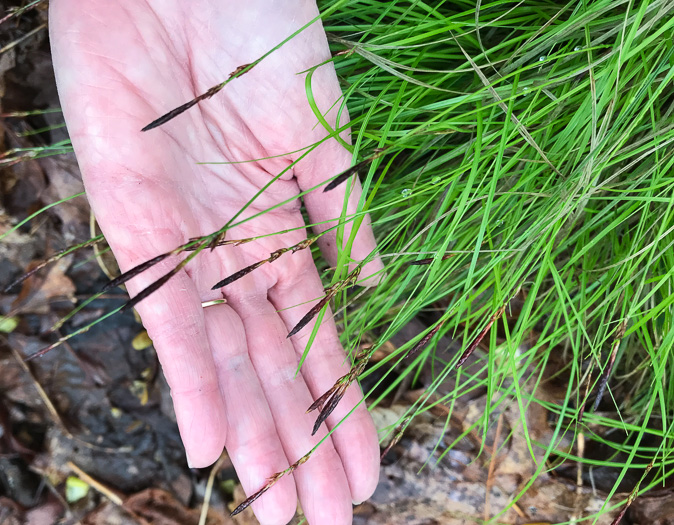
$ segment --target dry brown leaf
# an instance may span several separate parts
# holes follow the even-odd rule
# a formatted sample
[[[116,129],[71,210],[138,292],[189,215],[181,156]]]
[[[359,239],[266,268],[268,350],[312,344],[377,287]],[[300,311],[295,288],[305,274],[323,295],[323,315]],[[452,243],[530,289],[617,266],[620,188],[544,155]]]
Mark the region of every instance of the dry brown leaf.
[[[81,175],[74,154],[43,158],[39,161],[49,182],[43,193],[43,201],[48,202],[55,202],[84,191]],[[50,212],[58,216],[63,225],[62,230],[67,243],[81,238],[88,233],[90,210],[88,202],[85,197],[81,196],[63,203],[51,209]]]
[[[197,525],[199,521],[200,509],[190,509],[185,507],[168,492],[158,489],[147,489],[127,498],[123,506],[129,513],[136,517],[136,522],[142,524],[183,525]],[[209,509],[206,525],[231,525],[235,523],[228,517]],[[102,525],[108,522],[94,521],[90,525]]]
[[[648,523],[651,525],[674,525],[674,490],[670,489],[652,492],[643,497],[636,499],[630,508],[627,513],[628,523]]]
[[[12,307],[23,313],[47,314],[50,310],[50,303],[58,298],[75,303],[75,285],[66,273],[71,263],[72,257],[67,256],[59,260],[48,269],[39,272],[24,281],[20,292]],[[39,260],[32,264],[39,264]],[[30,264],[26,271],[31,269]]]

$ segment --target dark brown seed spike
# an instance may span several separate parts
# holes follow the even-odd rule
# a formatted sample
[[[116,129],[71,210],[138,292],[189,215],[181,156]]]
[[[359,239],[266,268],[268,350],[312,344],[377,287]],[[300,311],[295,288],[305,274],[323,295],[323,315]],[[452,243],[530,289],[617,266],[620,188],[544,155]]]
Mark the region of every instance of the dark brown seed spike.
[[[308,460],[311,455],[312,451],[310,451],[285,470],[277,473],[270,477],[264,487],[252,495],[234,509],[230,515],[232,517],[240,513],[247,508],[267,491],[280,479],[285,475],[294,472],[297,468]]]
[[[385,448],[380,457],[381,462],[388,453],[401,439],[405,429],[409,423],[412,418],[408,416],[396,429],[396,433],[386,448]]]
[[[632,502],[628,501],[620,512],[611,523],[611,525],[617,525],[621,522],[625,515],[631,504],[631,503]]]
[[[269,258],[266,260],[271,263],[278,259],[278,258],[289,250],[288,248],[282,248],[280,249],[275,251],[271,253]]]
[[[211,289],[214,290],[221,288],[230,284],[242,278],[246,275],[250,273],[264,264],[268,262],[268,259],[264,259],[266,260],[259,261],[253,264],[238,271],[222,280],[214,285]]]
[[[349,168],[340,174],[335,178],[324,188],[323,192],[327,192],[334,189],[343,183],[347,180],[352,176],[358,173],[363,167],[367,165],[373,161],[375,157],[371,157],[360,162]]]
[[[495,321],[504,313],[505,309],[505,305],[498,309],[496,313],[492,316],[486,327],[482,330],[471,344],[462,355],[456,365],[457,369],[461,367],[474,351],[488,332]]]
[[[326,403],[316,420],[311,435],[315,435],[321,425],[335,409],[343,397],[348,386],[348,383],[340,384],[337,389]]]
[[[168,112],[155,120],[140,130],[143,132],[149,131],[162,125],[188,110],[204,99],[210,98],[218,92],[224,87],[224,82],[211,88],[203,94],[198,96],[192,100]]]
[[[408,265],[425,265],[430,264],[434,261],[434,257],[430,257],[428,258],[427,258],[415,261],[409,262]],[[455,254],[449,254],[442,257],[442,260],[446,260],[450,258],[455,256]]]
[[[416,261],[412,261],[407,264],[409,265],[424,265],[431,264],[434,260],[433,256],[429,258],[421,259]]]
[[[593,411],[597,411],[602,400],[607,386],[608,379],[608,375],[604,374],[601,379],[600,382],[597,395],[592,408]]]
[[[110,281],[102,287],[102,292],[108,291],[124,283],[162,261],[174,253],[175,252],[166,252],[140,264]]]
[[[156,128],[168,122],[179,115],[186,111],[198,103],[199,99],[194,99],[172,110],[148,124],[148,125],[141,129],[142,133]]]
[[[618,326],[612,346],[611,354],[606,368],[600,382],[597,395],[593,405],[593,411],[597,410],[603,398],[615,361],[622,337],[623,337],[627,326],[627,321],[625,320]]]
[[[134,297],[127,302],[120,310],[122,312],[127,311],[133,308],[138,304],[160,288],[174,276],[183,268],[183,264],[181,263],[156,281],[147,287]]]
[[[225,233],[221,233],[221,234],[215,236],[209,244],[208,248],[212,251],[217,247],[221,244],[220,243],[224,240]]]
[[[471,344],[464,352],[457,363],[455,368],[460,368],[475,350],[491,327],[494,321],[492,319],[488,324],[478,335]]]
[[[421,349],[426,346],[433,336],[437,333],[444,323],[444,321],[441,321],[425,336],[416,344],[408,354],[408,357],[416,353]]]
[[[361,373],[368,359],[367,354],[361,354],[356,358],[356,362],[353,368],[346,374],[338,379],[330,389],[316,400],[307,410],[306,413],[310,412],[317,409],[322,410],[324,405],[327,401],[342,385],[346,384],[346,386],[350,385],[353,380]]]
[[[3,293],[8,293],[11,289],[20,284],[27,279],[46,266],[50,261],[43,261],[35,267],[18,278],[8,285],[3,289]]]
[[[264,487],[249,497],[231,512],[230,517],[232,517],[242,512],[258,499],[276,483],[284,473],[277,473],[268,480]]]
[[[312,453],[312,451],[311,451],[303,456],[293,464],[292,469],[293,471],[303,464],[307,462],[310,457]]]
[[[248,64],[244,64],[237,67],[229,76],[231,78],[238,75],[238,76],[242,76],[242,74],[239,74],[245,69],[252,65],[250,63]],[[247,73],[250,69],[244,73],[243,74]]]
[[[383,451],[380,456],[380,462],[383,461],[384,457],[388,454],[393,446],[398,443],[395,443],[393,439]]]
[[[334,292],[329,293],[314,306],[305,315],[289,333],[286,338],[289,338],[296,334],[304,328],[320,311],[331,299],[334,294]]]
[[[332,387],[325,393],[316,400],[312,404],[306,411],[307,414],[317,409],[321,411],[325,403],[334,392],[336,388],[336,385]]]
[[[297,244],[291,248],[292,253],[305,249],[309,247],[316,241],[316,237],[312,237],[314,238],[308,238],[305,240]]]

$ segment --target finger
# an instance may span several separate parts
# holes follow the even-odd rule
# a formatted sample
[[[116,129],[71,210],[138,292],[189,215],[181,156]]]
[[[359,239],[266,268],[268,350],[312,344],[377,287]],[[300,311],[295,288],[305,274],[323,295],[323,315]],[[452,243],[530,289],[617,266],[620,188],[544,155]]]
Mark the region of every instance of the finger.
[[[326,422],[330,430],[339,425],[332,438],[346,473],[353,502],[359,503],[369,498],[375,490],[379,475],[379,448],[377,434],[371,417],[368,412],[357,381],[347,389],[344,396]],[[302,367],[302,374],[315,400],[332,387],[336,380],[349,372],[350,364],[341,345],[329,307]],[[291,330],[314,304],[325,294],[309,252],[298,252],[292,257],[302,257],[307,268],[300,283],[282,278],[269,292],[269,298],[283,320],[287,331]],[[306,345],[316,322],[315,318],[291,339],[298,358],[304,353]],[[314,420],[319,414],[315,410],[312,414]]]
[[[325,435],[324,430],[311,437],[313,418],[304,411],[314,401],[301,375],[296,373],[298,364],[293,347],[286,338],[287,329],[266,296],[249,292],[242,294],[228,294],[228,300],[243,322],[252,363],[259,378],[285,452],[288,462],[293,463],[310,451]],[[294,477],[302,509],[310,524],[350,524],[352,517],[350,492],[345,474],[332,442],[328,439],[318,447],[310,459],[295,471]]]
[[[192,280],[185,272],[181,271],[150,297],[138,304],[137,308],[146,329],[155,346],[165,376],[170,387],[177,421],[190,467],[206,467],[218,459],[224,447],[227,429],[225,415],[225,408],[219,387],[218,380],[206,333],[203,310],[200,296]],[[174,267],[176,260],[169,260],[142,274],[128,283],[129,293],[133,296]],[[128,258],[119,262],[123,270],[133,264]],[[149,259],[152,255],[139,255],[138,262]]]
[[[285,470],[289,465],[277,434],[273,419],[257,376],[249,357],[243,323],[229,305],[224,304],[206,308],[204,312],[209,342],[213,351],[215,365],[221,390],[225,403],[229,426],[225,446],[243,487],[248,496],[260,489],[273,474]],[[297,497],[293,477],[284,477],[252,505],[255,515],[262,524],[286,524],[293,518],[297,505]]]
[[[319,244],[323,255],[333,267],[337,262],[339,251],[345,247],[354,229],[358,229],[349,254],[354,261],[362,261],[376,252],[376,244],[369,215],[354,218],[362,195],[362,187],[357,175],[345,182],[329,192],[324,192],[322,186],[304,196],[304,202],[311,222],[318,225],[312,227],[315,233],[320,234],[336,225],[340,216],[351,220],[345,224],[342,245],[337,247],[336,229],[321,236]],[[294,172],[301,190],[305,191],[326,181],[351,167],[352,163],[352,154],[335,139],[330,139],[319,146],[307,156],[299,161],[295,167]],[[340,106],[339,101],[342,96],[333,66],[329,64],[315,70],[312,82],[314,99],[329,125],[336,129],[348,122],[348,114],[345,109],[341,115],[341,121],[336,124]],[[376,285],[381,278],[383,265],[379,257],[374,257],[361,271],[361,284],[368,286]],[[318,124],[309,139],[314,142],[320,141],[327,135],[327,131]],[[342,142],[349,143],[349,131],[341,133]],[[350,269],[355,268],[355,263],[351,263]]]

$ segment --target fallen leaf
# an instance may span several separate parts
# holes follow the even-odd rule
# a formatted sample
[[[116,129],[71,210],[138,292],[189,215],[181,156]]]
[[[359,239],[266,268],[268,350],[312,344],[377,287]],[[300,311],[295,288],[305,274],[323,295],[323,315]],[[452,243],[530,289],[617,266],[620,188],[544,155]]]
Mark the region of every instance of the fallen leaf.
[[[71,256],[66,256],[58,261],[49,268],[30,277],[24,281],[21,290],[12,307],[24,313],[48,314],[50,310],[50,303],[57,299],[66,300],[74,304],[76,289],[74,283],[66,274],[72,260]],[[29,264],[27,271],[32,268]],[[38,260],[32,264],[39,264]]]
[[[132,341],[132,347],[136,350],[140,351],[145,349],[149,347],[153,344],[147,332],[148,331],[143,330],[134,337]]]
[[[69,503],[75,503],[88,495],[90,486],[86,482],[75,476],[69,476],[66,481],[65,494],[66,500]]]
[[[131,496],[124,503],[124,508],[149,523],[167,525],[195,525],[199,523],[200,508],[194,509],[186,508],[169,493],[159,489],[148,489]],[[206,525],[230,525],[234,522],[228,517],[209,509]]]
[[[55,202],[79,193],[84,190],[80,172],[74,154],[70,154],[41,158],[39,162],[45,173],[49,183],[43,193],[43,201],[48,202]],[[50,212],[57,216],[62,222],[62,232],[67,242],[71,242],[82,238],[88,234],[89,230],[90,207],[85,197],[81,196],[67,201],[51,209]]]
[[[0,318],[0,332],[10,333],[14,331],[18,325],[19,321],[18,317],[4,317]]]

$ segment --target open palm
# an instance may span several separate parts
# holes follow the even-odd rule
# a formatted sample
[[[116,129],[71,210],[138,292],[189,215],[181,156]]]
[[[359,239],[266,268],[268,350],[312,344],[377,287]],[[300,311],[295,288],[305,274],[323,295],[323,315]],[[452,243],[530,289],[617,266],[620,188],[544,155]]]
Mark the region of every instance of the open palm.
[[[307,103],[305,76],[296,74],[326,60],[330,56],[321,24],[314,24],[224,90],[162,127],[142,134],[140,129],[158,116],[216,85],[238,67],[251,62],[318,15],[314,0],[299,0],[287,3],[264,0],[237,2],[222,0],[139,0],[131,2],[52,0],[50,28],[56,75],[64,113],[91,203],[101,227],[123,271],[194,238],[219,230],[266,184],[300,156],[301,150],[327,136]],[[289,202],[227,231],[227,239],[240,239],[293,230],[239,246],[226,246],[201,253],[156,293],[137,306],[157,350],[171,390],[179,427],[191,467],[204,467],[216,460],[225,445],[248,495],[261,488],[268,477],[295,462],[327,434],[326,427],[311,437],[315,416],[304,411],[350,368],[329,314],[298,376],[295,372],[312,325],[286,340],[287,333],[325,292],[308,250],[286,255],[219,291],[210,288],[222,278],[306,238],[297,194],[348,168],[352,156],[334,139],[326,141],[275,182],[236,220],[246,219],[283,202]],[[372,422],[363,403],[292,477],[284,478],[252,506],[262,523],[285,523],[292,517],[298,496],[310,524],[351,523],[351,502],[369,498],[378,479],[378,445]],[[330,193],[313,192],[303,197],[310,219],[325,231],[342,212],[345,186]],[[317,69],[312,82],[316,103],[331,125],[335,125],[340,92],[334,70],[330,64]],[[134,295],[172,268],[180,259],[167,260],[129,282],[130,293]],[[358,388],[353,385],[326,424],[330,429],[362,400]],[[376,249],[370,228],[361,227],[351,254],[362,259]],[[334,263],[337,253],[334,235],[326,234],[319,242],[325,256]],[[347,213],[354,212],[361,192],[357,180],[348,198]],[[382,268],[377,259],[366,267],[366,276]],[[203,308],[203,302],[224,298],[227,303]]]

